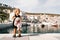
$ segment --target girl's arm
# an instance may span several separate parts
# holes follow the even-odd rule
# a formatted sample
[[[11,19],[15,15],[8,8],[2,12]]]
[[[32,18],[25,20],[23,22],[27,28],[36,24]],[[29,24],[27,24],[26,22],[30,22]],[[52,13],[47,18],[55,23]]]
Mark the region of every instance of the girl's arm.
[[[13,16],[12,18],[14,21],[15,17],[15,16]]]

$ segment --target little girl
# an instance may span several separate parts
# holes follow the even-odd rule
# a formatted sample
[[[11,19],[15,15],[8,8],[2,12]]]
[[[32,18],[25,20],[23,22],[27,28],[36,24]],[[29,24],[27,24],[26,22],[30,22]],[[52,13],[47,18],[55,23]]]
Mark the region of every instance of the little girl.
[[[18,30],[19,35],[17,36],[20,37],[21,37],[21,29],[20,31],[21,25],[21,19],[22,19],[20,15],[19,16],[20,12],[20,9],[16,8],[14,11],[15,15],[13,17],[13,21],[14,33],[13,37],[16,37],[16,31]]]

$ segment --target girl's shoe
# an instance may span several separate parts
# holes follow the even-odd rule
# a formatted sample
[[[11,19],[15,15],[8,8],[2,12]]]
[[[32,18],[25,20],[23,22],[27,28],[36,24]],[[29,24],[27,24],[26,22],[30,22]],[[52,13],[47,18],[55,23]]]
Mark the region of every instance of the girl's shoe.
[[[20,34],[16,37],[22,37]]]
[[[13,35],[14,38],[16,38],[16,35]]]

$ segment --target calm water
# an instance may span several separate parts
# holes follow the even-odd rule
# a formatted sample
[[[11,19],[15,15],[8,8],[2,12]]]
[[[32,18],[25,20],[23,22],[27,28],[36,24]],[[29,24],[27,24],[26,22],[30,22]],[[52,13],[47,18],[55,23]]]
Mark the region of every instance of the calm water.
[[[12,23],[10,24],[0,24],[0,34],[9,33],[11,33],[13,30],[14,29]],[[46,33],[48,32],[34,32],[36,31],[34,27],[34,30],[31,31],[30,26],[29,26],[26,24],[21,26],[23,27],[20,29],[22,29],[22,33]],[[55,32],[56,31],[51,31],[51,29],[48,33],[55,33],[53,32],[58,33],[60,33],[60,28],[59,30]],[[39,31],[41,30],[38,30],[39,28],[36,30]]]
[[[0,24],[0,33],[4,34],[5,33],[11,33],[9,32],[13,31],[13,29],[14,29],[12,24]],[[27,33],[27,27],[28,26],[24,25],[22,27],[22,33]]]

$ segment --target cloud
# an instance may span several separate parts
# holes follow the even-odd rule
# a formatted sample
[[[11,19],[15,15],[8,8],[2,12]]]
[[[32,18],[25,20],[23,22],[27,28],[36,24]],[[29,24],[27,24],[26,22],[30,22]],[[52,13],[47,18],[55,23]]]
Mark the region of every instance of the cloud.
[[[32,5],[32,7],[38,4],[38,1],[36,0],[18,0],[18,1],[21,5],[22,6],[27,7],[31,7]]]
[[[40,4],[34,8],[31,12],[42,12],[45,13],[43,12],[48,13],[58,13],[59,15],[60,11],[60,0],[46,0],[44,4],[40,5]],[[35,9],[36,9],[36,10],[35,11]]]
[[[14,7],[18,7],[24,10],[30,11],[31,10],[35,8],[38,4],[38,0],[17,0],[17,2],[16,2],[18,5]]]
[[[44,6],[47,7],[56,6],[60,6],[60,0],[47,0],[47,1]]]
[[[9,5],[20,8],[22,11],[31,12],[42,12],[55,13],[60,13],[60,0],[2,0],[2,2]],[[3,2],[3,1],[4,1],[5,2]],[[1,1],[1,0],[0,0],[0,1]]]
[[[19,4],[21,5],[17,5],[24,11],[31,12],[42,12],[55,13],[59,13],[59,7],[57,6],[60,6],[60,0],[44,0],[46,1],[42,0],[18,0],[18,4]],[[57,7],[58,7],[58,8],[57,9]]]

